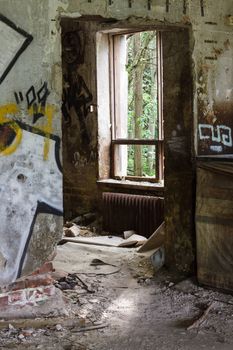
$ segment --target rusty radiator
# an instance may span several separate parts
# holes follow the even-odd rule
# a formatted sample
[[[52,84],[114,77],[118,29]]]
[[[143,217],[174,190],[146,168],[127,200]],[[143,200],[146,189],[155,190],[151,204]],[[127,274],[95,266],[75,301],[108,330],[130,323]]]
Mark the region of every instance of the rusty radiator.
[[[113,193],[103,192],[103,229],[113,234],[122,235],[123,231],[130,230],[135,230],[137,234],[141,234],[148,238],[164,220],[164,202],[163,198],[150,196],[136,195],[117,193]]]

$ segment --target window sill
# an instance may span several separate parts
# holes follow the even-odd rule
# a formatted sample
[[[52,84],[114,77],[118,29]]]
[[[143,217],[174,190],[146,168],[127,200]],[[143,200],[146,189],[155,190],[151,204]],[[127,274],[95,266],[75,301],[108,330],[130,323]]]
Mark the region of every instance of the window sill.
[[[156,183],[136,181],[126,180],[125,180],[105,179],[103,180],[98,180],[97,183],[101,185],[104,185],[112,187],[116,187],[134,189],[155,192],[163,192],[164,190],[164,185],[160,183]]]

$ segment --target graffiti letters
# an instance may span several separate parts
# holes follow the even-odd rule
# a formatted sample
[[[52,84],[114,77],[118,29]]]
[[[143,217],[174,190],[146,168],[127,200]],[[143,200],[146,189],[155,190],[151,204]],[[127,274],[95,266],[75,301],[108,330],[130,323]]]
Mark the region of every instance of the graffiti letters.
[[[60,137],[52,133],[52,123],[54,112],[54,107],[46,104],[48,92],[47,84],[44,84],[38,91],[31,87],[26,94],[27,108],[27,116],[30,122],[25,122],[21,116],[22,112],[18,104],[14,103],[0,106],[0,156],[4,157],[4,161],[1,162],[0,189],[1,199],[4,204],[0,206],[0,217],[6,219],[1,221],[0,234],[1,243],[0,250],[0,256],[5,263],[1,270],[0,283],[7,283],[11,282],[21,275],[31,237],[33,235],[35,222],[39,213],[47,213],[55,215],[62,215],[62,180],[60,156]],[[34,104],[37,103],[37,112],[42,114],[43,120],[36,125],[38,120],[34,120]],[[20,101],[24,100],[23,94],[19,92],[17,96]]]
[[[17,93],[15,91],[14,94],[15,98],[18,105],[23,102],[25,97],[27,103],[27,107],[29,111],[30,109],[30,114],[33,114],[33,123],[34,125],[37,121],[37,120],[44,116],[44,110],[46,105],[47,99],[50,93],[47,82],[43,82],[45,83],[42,85],[38,91],[36,91],[34,86],[33,85],[29,88],[24,97],[22,92],[21,91]]]
[[[80,137],[82,145],[85,146],[90,143],[90,139],[88,129],[86,123],[86,119],[89,112],[91,102],[93,98],[92,94],[88,88],[86,83],[82,77],[79,72],[79,65],[83,63],[84,53],[84,39],[79,32],[69,32],[64,35],[63,40],[63,60],[66,64],[66,72],[63,78],[64,85],[63,92],[63,100],[62,111],[65,122],[67,125],[71,125],[71,110],[73,109],[77,118],[78,118],[80,131]]]
[[[48,157],[53,125],[54,107],[47,104],[47,99],[50,93],[46,81],[44,84],[36,91],[33,85],[30,87],[24,97],[22,92],[14,93],[17,104],[9,104],[0,107],[0,155],[8,155],[14,152],[20,144],[22,139],[22,129],[32,130],[36,133],[42,134],[44,137],[44,149],[43,154],[46,161]],[[31,121],[29,119],[29,126],[19,120],[20,110],[20,104],[25,100],[27,104],[27,113]],[[45,118],[39,126],[32,128],[30,124],[36,125],[40,118]]]
[[[198,128],[199,128],[199,139],[202,140],[209,140],[216,143],[218,143],[221,145],[212,145],[210,146],[211,150],[215,151],[219,153],[222,151],[222,146],[228,147],[232,147],[232,132],[231,128],[223,125],[219,125],[215,126],[208,124],[200,124]]]

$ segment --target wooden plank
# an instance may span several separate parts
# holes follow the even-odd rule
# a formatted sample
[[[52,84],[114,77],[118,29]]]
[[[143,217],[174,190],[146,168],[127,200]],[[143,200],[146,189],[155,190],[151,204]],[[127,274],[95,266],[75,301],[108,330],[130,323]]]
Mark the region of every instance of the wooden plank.
[[[138,250],[139,254],[140,253],[152,250],[158,248],[164,244],[165,238],[165,222],[163,222],[151,236],[147,241],[146,243],[141,246]]]

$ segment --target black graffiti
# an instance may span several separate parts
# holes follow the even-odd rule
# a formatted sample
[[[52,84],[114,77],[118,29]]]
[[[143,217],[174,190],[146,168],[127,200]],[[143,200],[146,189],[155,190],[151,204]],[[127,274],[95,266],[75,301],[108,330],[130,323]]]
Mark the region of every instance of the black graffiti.
[[[86,118],[89,112],[90,104],[92,101],[93,97],[81,75],[76,71],[69,66],[68,74],[64,76],[64,81],[65,83],[63,93],[63,97],[62,112],[66,123],[69,125],[71,124],[71,120],[70,111],[72,107],[73,107],[78,118],[80,127],[80,133],[81,139],[83,144],[89,144],[90,140],[87,129],[86,124]]]
[[[76,31],[72,31],[64,34],[62,38],[62,60],[68,64],[83,64],[84,62],[84,54],[85,44],[84,33],[80,31],[80,32]]]
[[[58,216],[63,216],[63,212],[51,206],[44,202],[38,201],[36,211],[31,224],[29,232],[20,261],[17,273],[17,278],[20,278],[22,273],[22,271],[27,253],[29,244],[33,233],[34,227],[38,214],[42,213],[46,214],[50,214]]]
[[[183,14],[186,14],[187,12],[187,0],[183,0]]]
[[[0,15],[0,21],[1,21],[6,25],[15,31],[19,34],[25,39],[24,41],[15,54],[12,56],[11,57],[5,69],[2,73],[0,77],[0,85],[13,67],[20,56],[28,46],[31,42],[33,39],[32,35],[31,35],[22,29],[17,26],[11,21],[7,18],[1,14]]]
[[[147,3],[148,10],[151,10],[151,0],[148,0],[148,5]]]
[[[170,6],[170,0],[166,0],[166,12],[169,12]]]
[[[24,101],[24,97],[25,98],[27,102],[27,107],[28,109],[32,107],[33,109],[33,124],[35,124],[40,118],[44,117],[44,109],[46,105],[47,101],[47,99],[50,93],[47,82],[44,82],[44,83],[38,91],[36,91],[34,86],[32,85],[25,94],[25,97],[23,95],[21,91],[17,93],[15,91],[14,94],[17,105]]]
[[[72,122],[72,110],[79,122],[80,136],[80,142],[84,150],[90,143],[89,131],[86,124],[86,119],[88,115],[90,107],[93,97],[85,81],[79,72],[79,66],[84,63],[85,43],[85,37],[83,32],[79,31],[72,31],[64,34],[62,38],[62,53],[63,63],[65,67],[63,78],[63,97],[62,112],[66,126],[71,126]]]
[[[206,16],[205,15],[204,2],[204,0],[200,0],[201,14],[202,17]]]

